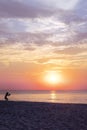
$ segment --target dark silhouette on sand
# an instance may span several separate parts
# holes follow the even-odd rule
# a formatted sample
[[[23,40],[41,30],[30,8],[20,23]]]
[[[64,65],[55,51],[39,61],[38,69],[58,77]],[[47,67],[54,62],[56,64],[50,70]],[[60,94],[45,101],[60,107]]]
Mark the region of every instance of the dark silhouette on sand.
[[[8,101],[8,96],[12,95],[8,92],[7,91],[4,97],[5,100]]]

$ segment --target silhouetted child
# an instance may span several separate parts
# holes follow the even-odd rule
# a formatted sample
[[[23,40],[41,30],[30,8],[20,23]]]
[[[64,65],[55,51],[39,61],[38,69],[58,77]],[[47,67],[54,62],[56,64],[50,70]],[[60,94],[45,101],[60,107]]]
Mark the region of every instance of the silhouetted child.
[[[4,98],[7,102],[8,100],[8,96],[12,95],[8,92],[7,91]]]

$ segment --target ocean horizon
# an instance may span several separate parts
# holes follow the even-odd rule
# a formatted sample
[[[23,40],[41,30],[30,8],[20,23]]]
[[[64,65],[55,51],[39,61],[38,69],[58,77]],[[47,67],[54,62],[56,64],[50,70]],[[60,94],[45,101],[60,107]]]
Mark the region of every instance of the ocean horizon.
[[[72,103],[83,104],[87,104],[87,91],[83,90],[85,91],[58,91],[44,90],[45,91],[41,90],[19,90],[21,91],[17,90],[12,90],[8,92],[12,93],[11,94],[11,96],[9,96],[9,101],[25,101],[40,102],[45,102],[60,103]],[[4,100],[4,96],[6,91],[5,90],[1,90],[0,93],[0,100]]]

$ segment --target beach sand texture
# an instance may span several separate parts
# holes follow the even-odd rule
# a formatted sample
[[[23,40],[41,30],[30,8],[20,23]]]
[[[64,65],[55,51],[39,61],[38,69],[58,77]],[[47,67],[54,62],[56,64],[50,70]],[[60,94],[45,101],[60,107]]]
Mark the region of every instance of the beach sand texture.
[[[30,102],[22,102],[4,101],[0,101],[0,130],[87,130],[87,105],[81,104],[66,104],[48,103]]]

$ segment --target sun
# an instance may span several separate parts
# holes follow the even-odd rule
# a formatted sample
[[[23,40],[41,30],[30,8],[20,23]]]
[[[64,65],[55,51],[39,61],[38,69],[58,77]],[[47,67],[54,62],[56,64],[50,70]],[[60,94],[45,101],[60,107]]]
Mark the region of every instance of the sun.
[[[44,81],[50,84],[55,84],[53,85],[60,83],[62,81],[62,77],[60,73],[55,71],[47,71],[44,76]]]

